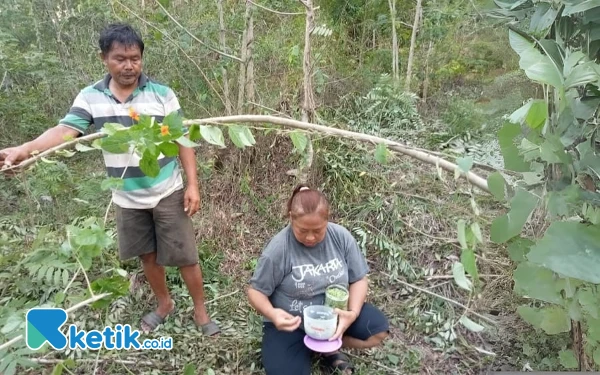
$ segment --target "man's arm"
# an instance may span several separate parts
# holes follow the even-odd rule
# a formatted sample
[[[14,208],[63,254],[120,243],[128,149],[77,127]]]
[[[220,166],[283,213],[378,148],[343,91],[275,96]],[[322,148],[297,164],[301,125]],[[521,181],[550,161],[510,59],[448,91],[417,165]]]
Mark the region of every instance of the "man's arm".
[[[182,167],[186,175],[187,181],[187,186],[184,201],[184,208],[190,217],[195,214],[200,208],[200,195],[196,164],[195,152],[194,148],[185,147],[178,144],[179,150],[179,157],[181,161]]]
[[[35,139],[19,146],[0,150],[0,167],[4,166],[9,167],[20,163],[30,157],[33,152],[41,152],[64,143],[68,137],[77,137],[80,133],[80,132],[72,128],[65,126],[58,125],[49,129]]]

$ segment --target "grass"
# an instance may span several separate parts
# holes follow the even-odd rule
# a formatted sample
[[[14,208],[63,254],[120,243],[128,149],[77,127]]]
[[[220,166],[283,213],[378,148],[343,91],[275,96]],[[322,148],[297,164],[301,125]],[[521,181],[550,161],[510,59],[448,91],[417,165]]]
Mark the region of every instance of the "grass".
[[[441,182],[433,168],[415,164],[411,160],[399,159],[393,167],[367,172],[380,180],[395,181],[367,189],[361,185],[354,205],[343,204],[343,197],[337,197],[341,207],[334,215],[343,223],[373,223],[374,227],[364,246],[371,269],[369,301],[380,307],[390,319],[392,328],[390,337],[381,348],[350,352],[360,374],[429,373],[477,373],[494,365],[497,358],[506,358],[509,364],[511,349],[503,346],[504,334],[515,339],[509,330],[515,323],[508,262],[503,250],[487,244],[480,251],[480,274],[493,276],[482,278],[482,287],[478,295],[471,298],[451,280],[451,265],[460,253],[455,241],[455,225],[457,218],[471,216],[468,196],[462,192],[466,186],[449,178]],[[100,353],[97,374],[137,373],[160,374],[180,374],[186,365],[193,364],[199,373],[232,374],[261,374],[260,356],[261,320],[248,304],[243,290],[266,240],[286,223],[280,213],[294,182],[284,172],[290,168],[285,159],[287,144],[282,142],[267,154],[256,153],[253,160],[243,157],[244,151],[232,151],[222,171],[214,172],[203,180],[203,199],[201,211],[194,219],[206,285],[205,289],[209,313],[222,327],[223,332],[219,338],[203,338],[192,322],[193,304],[177,270],[168,269],[167,280],[177,306],[177,313],[149,337],[172,336],[175,347],[169,352]],[[90,328],[104,324],[129,323],[136,327],[142,315],[154,308],[152,295],[136,261],[122,265],[135,277],[130,294],[116,301],[106,310],[80,310],[73,319]],[[465,310],[432,294],[434,293],[468,306],[472,310],[499,321],[497,327],[490,326],[482,334],[474,334],[456,322]],[[79,353],[81,359],[72,373],[93,373],[97,353]],[[478,199],[485,220],[489,221],[499,208],[490,200],[480,195]],[[377,240],[377,230],[386,231],[388,240],[398,246],[389,248]],[[408,280],[411,284],[431,292],[426,294],[397,281]],[[28,371],[33,374],[50,373],[50,367]],[[119,362],[132,358],[139,362],[135,365]],[[357,178],[356,172],[349,171],[344,178]],[[476,348],[494,352],[495,356],[482,353]],[[203,153],[200,160],[206,161],[212,156]],[[63,358],[57,355],[47,355],[45,359]],[[474,321],[487,325],[476,317],[469,315]],[[314,175],[316,182],[327,176]],[[272,143],[273,139],[263,139],[258,142]]]
[[[556,369],[556,360],[549,355],[566,342],[563,337],[554,342],[535,332],[514,314],[520,301],[512,293],[511,265],[504,248],[490,243],[486,231],[502,208],[486,195],[475,194],[486,243],[477,250],[479,272],[482,276],[477,294],[471,295],[457,287],[452,278],[452,265],[461,255],[456,239],[456,221],[473,217],[468,186],[445,172],[440,178],[434,168],[403,157],[394,157],[387,166],[374,163],[371,148],[327,138],[315,141],[316,156],[309,182],[324,189],[333,204],[333,219],[351,230],[361,245],[371,268],[369,301],[380,307],[391,321],[391,335],[381,348],[349,352],[360,374],[473,374],[488,370],[520,370],[528,363],[540,369]],[[298,159],[287,139],[272,134],[258,137],[255,148],[221,153],[209,147],[202,149],[198,159],[202,193],[202,207],[194,219],[209,313],[221,326],[223,332],[219,338],[204,338],[193,324],[193,304],[177,269],[167,269],[167,281],[177,307],[177,313],[149,337],[172,336],[174,349],[167,352],[135,352],[67,353],[78,362],[68,371],[80,374],[181,374],[187,368],[194,374],[263,374],[260,359],[261,319],[248,304],[244,290],[266,241],[286,224],[283,208],[296,181],[285,172],[295,167]],[[18,180],[0,180],[2,187],[0,247],[0,263],[10,268],[22,253],[31,250],[33,237],[42,226],[60,231],[76,217],[103,216],[110,194],[99,189],[103,176],[102,160],[88,155],[78,155],[63,163],[44,165]],[[72,319],[83,326],[94,328],[105,324],[128,323],[137,328],[141,317],[156,305],[137,261],[120,264],[128,272],[132,282],[129,294],[117,300],[106,310],[82,309]],[[473,333],[457,322],[466,312],[462,306],[495,321],[492,325],[470,312],[466,316],[486,327],[483,332]],[[0,278],[1,297],[20,298],[19,278]],[[508,76],[486,89],[490,98],[501,98],[505,89],[516,90]],[[51,374],[53,363],[28,371],[32,374]],[[51,362],[66,358],[64,354],[45,352],[43,359]],[[107,264],[118,264],[114,247],[102,260]],[[43,300],[34,283],[28,297]],[[85,291],[85,282],[82,278],[77,290]],[[107,225],[115,227],[111,211]],[[105,269],[96,266],[95,277]],[[321,373],[315,361],[315,374]]]

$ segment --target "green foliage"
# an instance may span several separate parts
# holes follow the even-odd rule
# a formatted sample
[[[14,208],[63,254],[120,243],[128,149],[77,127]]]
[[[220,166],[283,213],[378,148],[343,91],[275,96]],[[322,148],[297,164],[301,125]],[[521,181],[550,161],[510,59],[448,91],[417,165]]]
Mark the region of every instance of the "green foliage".
[[[15,337],[24,331],[25,314],[28,309],[36,307],[59,307],[66,308],[91,296],[91,291],[98,293],[112,293],[108,298],[102,299],[91,305],[92,308],[104,308],[113,300],[128,293],[129,282],[124,273],[116,271],[111,275],[100,269],[99,264],[106,264],[108,253],[114,249],[113,233],[106,230],[100,220],[94,217],[74,219],[64,230],[54,231],[46,227],[35,228],[33,242],[24,235],[14,239],[14,245],[19,241],[21,248],[25,250],[25,242],[32,250],[20,253],[19,258],[11,268],[11,272],[0,273],[0,283],[6,292],[11,292],[22,297],[14,299],[0,307],[0,337],[6,340]],[[30,368],[35,365],[26,359],[33,353],[27,349],[17,347],[0,353],[0,367],[7,369],[19,367]],[[80,281],[85,274],[85,282]],[[85,285],[88,279],[92,284]]]
[[[363,97],[348,96],[337,115],[355,131],[374,135],[393,140],[405,140],[407,136],[424,129],[424,125],[417,109],[417,96],[402,89],[394,86],[392,79],[388,74],[384,74],[370,91]]]
[[[549,335],[571,332],[571,321],[579,322],[588,330],[584,333],[590,339],[585,346],[585,354],[594,359],[600,343],[595,339],[598,299],[600,239],[596,214],[600,196],[597,192],[599,175],[593,167],[598,162],[596,136],[597,127],[594,115],[600,102],[600,66],[594,60],[598,50],[600,23],[595,22],[599,7],[588,1],[574,6],[561,1],[533,3],[523,0],[496,3],[500,9],[494,13],[506,16],[518,16],[522,22],[510,27],[509,36],[510,45],[519,57],[519,66],[533,82],[543,85],[545,98],[529,100],[509,116],[498,134],[506,168],[522,176],[510,183],[498,173],[488,177],[488,183],[495,198],[509,206],[509,212],[496,218],[490,228],[490,240],[499,243],[508,243],[510,258],[518,264],[513,274],[515,293],[528,297],[537,302],[535,307],[528,304],[519,307],[518,312],[523,320]],[[558,355],[560,364],[566,368],[579,368],[579,354],[563,348]],[[541,210],[537,220],[545,223],[542,238],[526,238],[529,225],[536,225],[531,217]]]

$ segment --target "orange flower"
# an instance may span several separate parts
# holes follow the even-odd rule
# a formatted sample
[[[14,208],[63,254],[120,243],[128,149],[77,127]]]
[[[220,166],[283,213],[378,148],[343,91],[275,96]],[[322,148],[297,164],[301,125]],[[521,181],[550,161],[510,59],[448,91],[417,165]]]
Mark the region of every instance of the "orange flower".
[[[136,121],[139,121],[139,116],[133,108],[134,107],[130,107],[129,110],[129,114],[132,119]]]
[[[160,131],[162,136],[170,135],[169,128],[169,126],[167,125],[161,125]]]

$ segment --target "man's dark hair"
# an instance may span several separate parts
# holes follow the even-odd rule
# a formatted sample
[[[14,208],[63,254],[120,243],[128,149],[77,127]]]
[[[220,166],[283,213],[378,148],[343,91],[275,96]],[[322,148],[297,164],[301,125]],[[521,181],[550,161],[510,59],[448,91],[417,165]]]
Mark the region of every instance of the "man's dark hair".
[[[103,55],[107,55],[115,42],[128,47],[136,45],[138,46],[142,55],[144,51],[144,44],[142,39],[135,29],[133,29],[130,25],[124,24],[112,24],[103,29],[99,38],[99,46]]]

